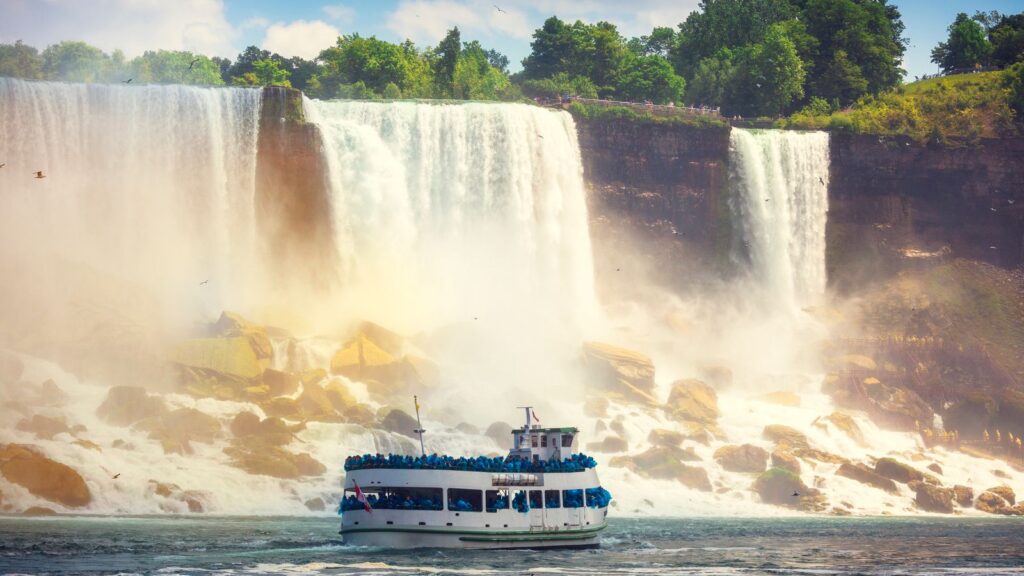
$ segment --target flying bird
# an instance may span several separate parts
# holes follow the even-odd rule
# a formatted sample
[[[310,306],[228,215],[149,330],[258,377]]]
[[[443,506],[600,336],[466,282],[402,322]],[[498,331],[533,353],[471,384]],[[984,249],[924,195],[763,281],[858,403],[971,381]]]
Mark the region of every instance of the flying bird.
[[[46,177],[43,172],[44,171],[37,171],[34,173],[36,179],[41,179],[46,178]]]
[[[188,69],[191,70],[192,70],[195,64],[201,61],[201,59],[200,58],[196,58],[191,61]]]
[[[208,280],[204,280],[198,284],[201,286],[206,285],[208,284]]]
[[[116,480],[121,474],[122,473],[117,473],[111,478]]]
[[[992,207],[990,209],[992,212],[996,212],[997,211],[996,208]]]
[[[822,184],[820,185],[825,185],[825,184],[822,178],[819,175],[819,179],[818,177],[820,183]]]
[[[133,78],[129,78],[128,80],[123,81],[123,83],[128,84],[130,84],[133,80]]]
[[[0,163],[0,169],[1,169],[6,166],[6,163]],[[1012,201],[1011,202],[1012,204]]]
[[[491,5],[500,13],[506,13],[505,11],[498,6],[496,5]]]
[[[794,497],[799,497],[800,495],[801,494],[797,491],[793,491],[795,492],[791,495]]]

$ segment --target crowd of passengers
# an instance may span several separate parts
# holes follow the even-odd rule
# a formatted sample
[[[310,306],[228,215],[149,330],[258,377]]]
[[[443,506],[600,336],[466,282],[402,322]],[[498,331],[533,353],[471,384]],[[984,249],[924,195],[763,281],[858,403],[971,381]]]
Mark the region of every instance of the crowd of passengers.
[[[389,469],[410,469],[453,470],[500,473],[534,473],[577,472],[596,467],[597,463],[592,457],[578,453],[562,460],[557,459],[533,461],[522,458],[481,456],[467,458],[433,454],[426,456],[410,456],[394,454],[378,454],[347,457],[344,467],[345,471],[380,468]]]
[[[409,495],[401,496],[394,494],[369,494],[366,499],[372,509],[430,510],[438,511],[443,509],[441,500],[426,496],[414,497]],[[581,508],[585,505],[591,508],[603,508],[608,506],[612,499],[611,493],[602,487],[597,488],[564,490],[561,505],[557,499],[549,500],[546,507],[550,509],[562,507],[569,508]],[[542,508],[541,502],[528,498],[526,491],[518,491],[511,501],[511,508],[525,514],[532,508]],[[492,512],[509,508],[509,497],[500,493],[486,502],[487,510]],[[479,511],[474,505],[464,498],[457,498],[449,503],[448,510],[464,512]],[[339,512],[365,509],[353,494],[342,499]],[[532,492],[539,495],[539,491]]]

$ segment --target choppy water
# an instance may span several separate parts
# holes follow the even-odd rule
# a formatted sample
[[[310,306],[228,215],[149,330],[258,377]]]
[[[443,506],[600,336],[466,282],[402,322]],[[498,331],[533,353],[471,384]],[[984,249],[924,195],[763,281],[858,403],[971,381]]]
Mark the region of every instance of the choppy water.
[[[613,520],[603,537],[601,549],[576,551],[464,551],[436,550],[392,551],[342,546],[335,533],[337,522],[330,518],[62,518],[0,518],[0,573],[285,574],[476,574],[487,575],[564,574],[584,575],[656,574],[663,576],[686,574],[883,574],[887,575],[960,574],[1024,574],[1024,522],[1020,519],[977,519],[931,518],[882,519],[846,518]]]

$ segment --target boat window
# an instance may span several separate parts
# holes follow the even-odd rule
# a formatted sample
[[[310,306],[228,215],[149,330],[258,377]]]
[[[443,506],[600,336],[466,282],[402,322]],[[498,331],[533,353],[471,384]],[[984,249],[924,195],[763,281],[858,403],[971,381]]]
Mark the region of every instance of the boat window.
[[[534,435],[531,435],[531,446],[534,448],[538,447],[538,437],[536,434],[532,434]]]
[[[545,507],[550,509],[555,508],[561,508],[560,499],[560,492],[557,490],[544,490]]]
[[[524,513],[530,510],[527,500],[527,492],[524,490],[520,490],[515,492],[515,496],[512,500],[512,508],[519,512]]]
[[[451,511],[472,511],[477,512],[482,511],[482,490],[448,488],[448,509]]]
[[[586,506],[592,508],[603,508],[608,506],[612,498],[611,494],[605,489],[599,486],[599,487],[586,489],[585,493],[586,497]]]
[[[581,489],[563,490],[563,506],[566,508],[579,508],[583,507],[583,490]]]
[[[553,447],[558,447],[558,438],[560,438],[556,435],[553,435],[551,441]]]
[[[571,447],[573,440],[573,434],[563,434],[561,443],[563,447]]]
[[[499,510],[505,510],[509,508],[510,500],[508,490],[489,490],[485,492],[486,510],[488,512],[496,512]]]
[[[547,439],[548,441],[547,435],[542,435],[541,438],[541,447],[547,447]]]
[[[542,491],[538,490],[531,490],[529,493],[529,505],[531,509],[539,509],[543,508],[542,495]]]
[[[428,488],[406,487],[393,488],[383,487],[373,487],[364,490],[367,502],[373,509],[438,510],[443,510],[443,492],[441,488]],[[351,510],[360,510],[364,508],[363,504],[357,500],[353,490],[346,490],[344,498],[341,505],[342,511]]]

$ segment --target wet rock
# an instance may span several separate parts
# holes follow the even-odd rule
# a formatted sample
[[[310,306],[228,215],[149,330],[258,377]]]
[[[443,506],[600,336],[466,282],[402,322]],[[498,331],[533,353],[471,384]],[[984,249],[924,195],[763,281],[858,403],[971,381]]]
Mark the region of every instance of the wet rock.
[[[183,490],[178,484],[161,482],[154,480],[149,480],[148,489],[151,494],[173,501],[173,503],[161,503],[161,509],[173,513],[183,512],[182,505],[191,513],[202,513],[206,511],[209,494],[198,490]]]
[[[262,384],[266,386],[268,395],[273,397],[274,396],[291,395],[298,389],[299,379],[296,375],[268,368],[263,371],[261,379]]]
[[[831,363],[839,368],[849,369],[876,370],[878,365],[873,359],[864,355],[852,354],[848,354],[835,358]]]
[[[713,388],[698,379],[677,380],[672,385],[666,408],[675,419],[707,425],[713,425],[720,416],[720,412],[717,401],[717,394]]]
[[[505,422],[498,421],[491,424],[485,431],[484,435],[493,440],[501,447],[506,447],[511,445],[512,441],[512,426]]]
[[[481,431],[477,427],[469,423],[465,422],[461,422],[455,426],[455,429],[464,434],[473,435],[479,435]]]
[[[258,429],[260,421],[260,417],[254,413],[248,412],[241,412],[234,417],[230,425],[230,429],[233,435],[237,437],[252,435],[256,433]]]
[[[173,356],[173,361],[180,366],[201,370],[204,375],[213,376],[221,374],[247,381],[259,377],[267,367],[272,350],[266,335],[252,337],[248,336],[202,338],[187,339],[178,344]]]
[[[356,381],[367,383],[369,392],[384,399],[435,386],[439,378],[438,366],[427,359],[412,355],[404,354],[404,338],[397,334],[370,322],[363,322],[354,334],[331,359],[331,372]]]
[[[852,513],[848,510],[844,508],[837,507],[833,507],[830,512],[833,516],[850,516]]]
[[[316,497],[305,501],[304,505],[307,509],[314,512],[322,512],[326,510],[326,505],[323,499],[319,497]]]
[[[278,417],[271,417],[261,420],[254,414],[247,412],[243,412],[236,415],[231,424],[231,429],[237,443],[248,445],[260,444],[274,446],[281,446],[290,443],[294,438],[294,430]]]
[[[583,347],[583,361],[588,389],[617,393],[630,400],[651,405],[658,404],[653,396],[655,368],[650,358],[638,352],[598,342],[586,342]]]
[[[1010,487],[1005,485],[998,486],[989,488],[985,491],[998,495],[1011,505],[1016,503],[1015,491]]]
[[[915,430],[919,423],[932,421],[934,413],[928,404],[914,391],[884,383],[877,378],[871,377],[860,380],[844,376],[825,386],[824,390],[831,395],[839,406],[863,410],[879,425],[902,430]]]
[[[973,488],[962,485],[954,485],[953,489],[954,491],[954,498],[959,506],[966,508],[972,506],[974,498]]]
[[[336,422],[342,420],[336,409],[334,404],[324,388],[318,384],[313,383],[303,384],[303,390],[297,400],[297,404],[302,418],[310,420],[332,422]]]
[[[999,495],[990,491],[985,491],[980,494],[975,501],[975,508],[980,511],[992,514],[1010,515],[1012,511],[1011,505],[1003,498]]]
[[[214,417],[193,408],[180,408],[156,418],[139,422],[135,427],[149,432],[149,438],[160,442],[165,453],[192,454],[191,442],[196,441],[204,443],[212,443],[221,433],[221,426],[219,421]]]
[[[619,436],[609,436],[598,442],[587,443],[587,450],[590,451],[605,453],[620,453],[628,450],[628,442]]]
[[[303,412],[296,400],[288,397],[281,397],[272,399],[260,405],[264,412],[269,416],[284,418],[292,420],[299,420],[303,419]]]
[[[772,451],[770,458],[770,465],[788,470],[795,474],[799,474],[801,470],[800,460],[790,453],[784,450],[778,449]]]
[[[921,482],[916,488],[915,502],[919,508],[927,512],[942,513],[948,514],[953,512],[954,490],[947,488],[942,488]]]
[[[682,450],[678,448],[654,447],[640,454],[631,456],[617,456],[611,459],[610,466],[615,467],[627,468],[642,477],[656,479],[675,480],[688,487],[699,490],[710,492],[712,487],[706,471],[702,468],[684,464],[681,457]]]
[[[714,453],[713,457],[724,469],[735,472],[756,473],[765,471],[768,458],[768,452],[762,448],[748,444],[741,445],[728,445],[718,448]]]
[[[708,446],[713,437],[712,433],[704,425],[694,422],[681,422],[679,424],[682,429],[683,438],[687,440],[691,440]]]
[[[102,452],[101,447],[95,443],[91,441],[83,439],[76,439],[71,443],[83,448],[93,450],[98,452]]]
[[[327,384],[324,388],[325,393],[328,399],[336,411],[343,414],[349,409],[357,404],[355,397],[351,393],[345,385],[339,382],[332,382]]]
[[[775,391],[763,395],[759,397],[759,400],[772,404],[789,407],[798,407],[802,404],[799,395],[789,391]]]
[[[995,469],[991,471],[993,475],[999,478],[1005,479],[1009,479],[1010,475],[1006,472],[1003,470],[999,469]]]
[[[895,493],[898,491],[897,486],[893,480],[880,475],[865,465],[860,463],[847,462],[840,465],[836,472],[836,475],[848,478],[859,482],[885,491],[891,493]]]
[[[17,423],[16,429],[20,431],[34,433],[37,438],[51,440],[56,436],[63,433],[71,434],[72,430],[67,425],[63,419],[52,418],[36,414],[30,419],[23,419]]]
[[[932,463],[927,466],[927,469],[938,474],[943,474],[943,471],[940,465],[936,463]]]
[[[861,445],[866,445],[862,431],[852,417],[841,412],[832,412],[826,419],[852,439]]]
[[[108,423],[120,426],[129,426],[143,420],[160,417],[167,412],[167,408],[162,399],[157,396],[151,395],[143,388],[128,386],[115,386],[110,388],[104,401],[97,410],[97,415]]]
[[[833,464],[841,464],[847,461],[847,459],[835,454],[813,448],[798,448],[792,448],[792,453],[797,457],[809,460],[815,460],[821,462]]]
[[[343,419],[347,422],[360,425],[368,428],[374,425],[376,418],[374,411],[366,404],[360,403],[348,408],[343,415]],[[506,446],[510,440],[506,439]]]
[[[22,516],[31,517],[38,517],[55,516],[59,514],[51,508],[39,506],[33,506],[24,510],[21,514]]]
[[[71,467],[47,458],[30,446],[14,444],[0,445],[0,473],[9,481],[23,487],[36,496],[73,508],[87,506],[92,500],[92,496],[82,476]]]
[[[875,472],[884,477],[903,483],[908,483],[912,481],[924,481],[925,477],[923,473],[908,465],[891,458],[887,457],[878,460],[875,465]]]
[[[684,435],[676,431],[664,429],[652,429],[648,436],[648,442],[654,446],[679,447],[684,440]]]
[[[704,366],[700,368],[700,376],[706,382],[719,389],[725,389],[732,385],[733,381],[733,373],[730,368],[722,366]]]
[[[263,475],[285,479],[295,479],[308,476],[318,476],[326,472],[326,467],[308,454],[304,453],[296,454],[279,447],[271,447],[261,446],[257,448],[231,446],[223,450],[231,459],[231,465],[255,475]]]
[[[809,446],[806,436],[802,433],[791,427],[777,424],[773,424],[765,427],[763,431],[763,437],[768,440],[773,442],[778,446],[785,447],[790,449],[799,448],[805,448]]]
[[[819,493],[816,489],[806,486],[802,481],[799,476],[788,470],[782,468],[774,467],[765,471],[758,477],[753,486],[753,490],[761,497],[761,502],[793,508],[800,508],[806,504],[802,499],[816,497]]]
[[[415,419],[403,411],[398,409],[391,409],[381,421],[380,426],[382,429],[407,436],[411,438],[417,438],[415,431],[418,427]],[[511,437],[505,439],[506,444],[510,444]]]
[[[592,395],[585,398],[583,408],[585,416],[593,418],[603,418],[608,416],[607,412],[610,404],[610,402],[606,397],[600,396]]]

